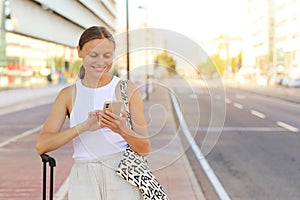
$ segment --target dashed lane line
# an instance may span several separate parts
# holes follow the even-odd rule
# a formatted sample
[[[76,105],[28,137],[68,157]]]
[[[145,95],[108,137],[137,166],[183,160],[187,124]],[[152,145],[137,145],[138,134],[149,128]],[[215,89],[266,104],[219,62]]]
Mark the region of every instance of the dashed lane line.
[[[293,126],[283,122],[279,121],[277,121],[276,124],[281,127],[292,132],[299,132],[299,129]],[[266,115],[258,111],[254,110],[253,111],[251,108],[250,113],[253,115],[259,118],[264,119],[266,118]],[[233,106],[239,109],[243,109],[245,107],[241,104],[237,103],[233,103]],[[227,98],[226,97],[225,101],[227,104],[231,103],[231,100]]]
[[[254,110],[250,110],[250,113],[253,115],[262,119],[265,119],[266,117],[266,115],[260,112]]]
[[[225,103],[230,104],[231,102],[231,100],[227,98],[225,98]]]
[[[238,99],[245,99],[246,98],[245,95],[237,94],[234,96]]]
[[[207,161],[204,156],[193,137],[192,136],[180,110],[180,108],[176,98],[172,92],[171,94],[171,98],[178,118],[181,123],[180,124],[184,134],[186,137],[198,161],[202,167],[202,168],[206,174],[215,190],[217,194],[221,200],[230,200],[230,198],[222,185]]]
[[[193,131],[197,131],[220,132],[220,131],[225,132],[231,132],[233,133],[237,131],[240,132],[276,132],[281,132],[285,130],[281,127],[240,127],[236,126],[232,127],[228,127],[224,126],[226,127],[189,127],[189,130]]]
[[[238,103],[234,103],[233,106],[239,109],[243,109],[245,107],[243,105]]]
[[[293,126],[283,122],[279,121],[277,121],[276,124],[281,127],[292,132],[299,132],[299,129]],[[262,119],[265,119],[266,117],[266,115],[262,113],[255,110],[250,110],[250,113],[253,115]],[[233,103],[234,107],[241,109],[243,109],[243,105],[242,105],[238,103]],[[226,101],[228,101],[226,98],[225,101],[227,103]]]
[[[299,132],[299,129],[293,126],[283,122],[279,121],[276,122],[278,126],[282,127],[292,132]]]

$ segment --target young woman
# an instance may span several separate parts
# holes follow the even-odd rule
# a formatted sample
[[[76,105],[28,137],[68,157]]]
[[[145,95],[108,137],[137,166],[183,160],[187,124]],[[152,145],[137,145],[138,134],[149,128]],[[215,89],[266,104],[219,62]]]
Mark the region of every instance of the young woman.
[[[85,30],[81,35],[77,49],[79,57],[84,61],[79,73],[79,78],[75,84],[61,90],[54,103],[51,111],[42,129],[36,144],[36,150],[38,154],[46,153],[57,149],[72,140],[74,152],[73,154],[74,162],[70,176],[69,200],[83,199],[98,200],[128,199],[129,200],[142,199],[140,194],[138,188],[131,185],[120,177],[115,174],[115,170],[128,143],[137,153],[144,155],[148,154],[150,146],[148,138],[143,102],[137,87],[129,80],[127,92],[133,128],[131,129],[126,125],[127,115],[124,108],[119,116],[111,112],[102,110],[105,101],[110,101],[121,100],[120,85],[120,78],[108,74],[112,66],[115,46],[115,42],[112,36],[107,29],[103,27],[94,26]],[[70,117],[70,128],[63,131],[61,130],[67,116]]]

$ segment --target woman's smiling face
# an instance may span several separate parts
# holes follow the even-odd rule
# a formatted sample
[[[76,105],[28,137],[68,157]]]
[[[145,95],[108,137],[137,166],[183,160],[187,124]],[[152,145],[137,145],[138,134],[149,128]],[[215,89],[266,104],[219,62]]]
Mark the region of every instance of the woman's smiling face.
[[[85,75],[89,77],[91,77],[90,76],[99,78],[101,77],[103,73],[107,73],[111,68],[113,60],[114,52],[114,43],[109,40],[105,38],[103,39],[94,39],[85,43],[81,50],[78,47],[78,53],[79,57],[83,59],[83,65],[85,69]]]

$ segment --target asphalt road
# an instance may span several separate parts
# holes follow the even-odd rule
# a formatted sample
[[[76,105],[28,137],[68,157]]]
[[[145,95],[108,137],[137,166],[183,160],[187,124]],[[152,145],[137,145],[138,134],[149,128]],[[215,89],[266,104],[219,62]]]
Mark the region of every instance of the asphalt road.
[[[219,88],[214,85],[208,88],[202,83],[191,84],[184,80],[172,80],[168,84],[173,88],[180,105],[183,115],[192,135],[196,138],[197,143],[219,180],[231,199],[300,199],[300,134],[300,125],[299,121],[300,111],[300,104],[290,102],[236,89],[225,88]],[[41,199],[41,162],[34,149],[35,142],[38,135],[39,127],[45,120],[52,104],[48,104],[0,116],[0,125],[1,129],[0,140],[0,199],[15,199],[19,198]],[[191,150],[189,145],[182,136],[183,146],[186,150],[193,169],[207,199],[218,199],[217,195]],[[72,164],[72,160],[69,155],[71,149],[69,145],[52,154],[60,161],[56,176],[56,188],[62,185]],[[2,144],[10,138],[26,133],[28,130],[32,130],[29,135],[12,143]]]
[[[191,132],[195,137],[198,145],[204,154],[206,159],[231,199],[300,199],[300,131],[300,125],[299,121],[300,113],[300,104],[293,103],[275,98],[272,98],[236,89],[211,87],[212,88],[203,87],[203,84],[192,84],[189,89],[183,90],[181,86],[175,87],[176,94],[181,103],[183,114]],[[187,143],[184,144],[186,148],[195,173],[206,194],[207,199],[215,199],[217,195],[213,194],[212,187],[206,186],[209,182],[203,174],[202,170],[189,148]]]

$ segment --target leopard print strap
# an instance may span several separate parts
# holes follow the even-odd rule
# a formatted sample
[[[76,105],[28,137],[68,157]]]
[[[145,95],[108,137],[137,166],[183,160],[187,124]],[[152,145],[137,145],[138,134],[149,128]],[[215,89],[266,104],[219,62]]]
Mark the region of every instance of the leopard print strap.
[[[125,105],[125,107],[127,115],[127,125],[132,129],[133,127],[132,126],[131,115],[129,109],[129,104],[127,95],[128,81],[129,80],[121,80],[120,87],[121,95],[123,102]]]

